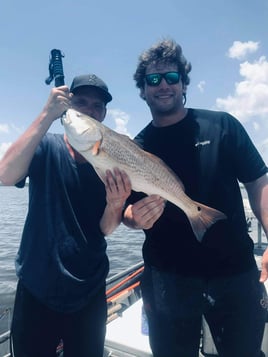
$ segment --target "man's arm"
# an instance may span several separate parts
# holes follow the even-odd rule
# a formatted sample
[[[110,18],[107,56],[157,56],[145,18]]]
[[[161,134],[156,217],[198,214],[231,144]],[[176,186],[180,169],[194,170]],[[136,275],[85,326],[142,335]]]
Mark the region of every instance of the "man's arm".
[[[267,238],[268,236],[268,178],[266,174],[256,180],[252,182],[244,184],[247,191],[250,205],[254,214],[262,226]],[[260,281],[264,282],[268,277],[268,247],[264,253],[262,259],[262,271]]]
[[[40,114],[29,127],[9,148],[0,162],[0,181],[5,185],[14,185],[27,175],[30,164],[35,152],[36,148],[54,120],[60,117],[65,110],[67,110],[70,105],[69,98],[69,90],[67,86],[57,87],[52,89],[46,105]]]

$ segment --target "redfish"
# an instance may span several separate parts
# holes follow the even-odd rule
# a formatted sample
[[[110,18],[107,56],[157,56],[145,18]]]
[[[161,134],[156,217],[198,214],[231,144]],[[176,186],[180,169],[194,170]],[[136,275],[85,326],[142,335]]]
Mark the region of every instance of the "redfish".
[[[99,176],[103,180],[107,169],[112,170],[116,167],[126,172],[129,177],[134,191],[143,192],[148,195],[156,194],[169,201],[184,211],[191,225],[193,231],[198,241],[201,242],[206,230],[216,222],[227,217],[222,212],[192,200],[184,191],[184,186],[179,178],[161,159],[154,155],[143,150],[132,140],[128,136],[117,133],[101,123],[88,116],[69,108],[62,120],[65,130],[66,135],[71,146],[77,151],[92,165]]]

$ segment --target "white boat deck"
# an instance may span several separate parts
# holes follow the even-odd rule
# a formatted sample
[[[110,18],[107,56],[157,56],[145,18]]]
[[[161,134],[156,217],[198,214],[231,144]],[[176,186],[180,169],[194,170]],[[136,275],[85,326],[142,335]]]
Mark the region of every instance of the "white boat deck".
[[[111,322],[107,325],[106,339],[105,343],[107,356],[116,357],[152,357],[151,349],[149,343],[148,335],[143,333],[142,332],[142,299],[140,299],[132,305],[126,310],[122,314],[122,316],[120,316]],[[203,357],[200,351],[199,357]]]
[[[122,316],[120,316],[111,322],[107,325],[106,339],[105,346],[113,351],[122,352],[115,355],[124,356],[131,356],[148,357],[152,357],[152,355],[149,343],[148,336],[142,333],[141,325],[142,305],[142,299],[140,299],[122,313]],[[125,351],[125,355],[121,354]]]

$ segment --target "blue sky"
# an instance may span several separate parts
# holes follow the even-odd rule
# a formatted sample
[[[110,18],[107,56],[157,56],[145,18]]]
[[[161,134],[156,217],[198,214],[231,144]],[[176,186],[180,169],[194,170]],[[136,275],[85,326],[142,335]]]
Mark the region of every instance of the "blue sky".
[[[0,97],[0,158],[9,145],[21,134],[40,112],[48,97],[51,87],[46,85],[44,81],[48,74],[48,63],[50,51],[54,48],[60,49],[65,55],[63,61],[66,84],[70,85],[72,79],[76,74],[95,73],[104,79],[108,85],[114,99],[108,106],[109,111],[105,123],[109,127],[133,137],[151,120],[150,113],[145,102],[141,100],[133,79],[138,57],[142,51],[164,37],[174,38],[182,47],[185,57],[192,63],[191,82],[188,88],[187,106],[227,111],[233,114],[242,122],[268,165],[268,0],[247,1],[243,0],[165,0],[164,2],[155,0],[113,0],[59,0],[55,1],[11,0],[0,0],[0,42],[1,46],[0,67],[1,76]],[[51,132],[63,132],[61,125],[57,122],[50,128]]]

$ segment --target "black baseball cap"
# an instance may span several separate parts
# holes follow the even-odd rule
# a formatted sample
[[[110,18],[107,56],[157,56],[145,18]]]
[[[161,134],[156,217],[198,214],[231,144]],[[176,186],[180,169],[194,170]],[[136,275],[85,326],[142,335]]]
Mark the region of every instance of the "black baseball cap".
[[[77,76],[74,78],[70,88],[70,92],[74,93],[74,92],[78,87],[87,86],[94,87],[98,89],[104,98],[105,103],[111,102],[112,98],[112,97],[108,90],[108,88],[104,81],[102,80],[94,74],[86,74],[88,75],[83,75]]]

